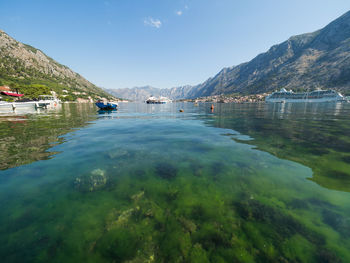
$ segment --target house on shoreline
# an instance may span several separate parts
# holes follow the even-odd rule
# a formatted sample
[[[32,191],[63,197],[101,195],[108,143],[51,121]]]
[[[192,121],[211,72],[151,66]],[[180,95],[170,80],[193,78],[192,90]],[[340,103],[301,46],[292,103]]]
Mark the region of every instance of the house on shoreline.
[[[0,94],[3,95],[10,97],[18,98],[23,96],[24,94],[17,93],[19,92],[17,91],[12,91],[10,87],[6,86],[0,86]]]

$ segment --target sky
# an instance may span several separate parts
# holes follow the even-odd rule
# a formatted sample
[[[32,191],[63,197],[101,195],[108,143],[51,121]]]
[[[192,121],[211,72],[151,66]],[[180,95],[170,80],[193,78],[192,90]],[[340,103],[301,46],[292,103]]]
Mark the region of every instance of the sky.
[[[283,42],[291,36],[314,31],[323,27],[346,12],[350,10],[350,0],[135,0],[0,0],[0,28],[19,41],[36,47],[60,63],[69,67],[100,87],[111,89],[150,85],[159,88],[168,88],[185,85],[196,85],[215,75],[224,67],[230,67],[250,60],[260,53],[265,52],[273,45]]]

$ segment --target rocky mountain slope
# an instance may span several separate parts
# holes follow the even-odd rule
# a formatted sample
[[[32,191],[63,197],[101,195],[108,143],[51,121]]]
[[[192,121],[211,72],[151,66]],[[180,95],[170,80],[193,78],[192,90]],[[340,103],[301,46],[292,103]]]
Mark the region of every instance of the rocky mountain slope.
[[[211,95],[225,93],[260,93],[277,89],[284,87],[288,89],[336,88],[346,92],[350,91],[350,12],[347,13],[320,30],[315,32],[291,37],[286,41],[278,45],[273,46],[265,53],[259,55],[248,63],[244,63],[236,67],[229,68],[225,68],[213,78],[195,88],[196,95]]]
[[[0,84],[5,85],[15,83],[20,86],[23,85],[40,84],[45,85],[59,93],[63,90],[74,93],[82,93],[93,96],[91,97],[104,96],[110,96],[106,92],[88,81],[84,78],[67,67],[60,64],[46,55],[41,51],[31,46],[18,42],[0,29]]]
[[[294,36],[282,43],[271,47],[267,52],[259,55],[249,62],[241,64],[237,66],[223,69],[217,75],[201,84],[190,87],[187,86],[185,92],[181,92],[182,88],[174,88],[159,92],[163,94],[171,94],[168,96],[174,99],[184,96],[181,98],[191,98],[205,96],[236,93],[247,94],[254,94],[267,92],[282,88],[297,90],[312,90],[318,88],[334,88],[346,94],[350,94],[350,11],[345,14],[322,29],[315,32]],[[143,88],[132,89],[133,96],[137,97],[137,93],[145,92]],[[129,94],[124,90],[123,97],[128,98]],[[119,90],[113,90],[114,94],[119,94]]]

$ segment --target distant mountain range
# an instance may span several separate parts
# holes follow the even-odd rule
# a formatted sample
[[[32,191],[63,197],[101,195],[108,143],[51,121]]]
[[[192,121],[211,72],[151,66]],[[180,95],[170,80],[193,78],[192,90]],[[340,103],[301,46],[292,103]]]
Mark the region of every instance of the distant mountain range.
[[[120,89],[106,89],[106,91],[115,96],[126,99],[134,101],[144,101],[151,96],[155,96],[157,97],[162,96],[167,97],[173,99],[178,99],[191,97],[189,95],[193,88],[192,86],[184,86],[168,89],[161,89],[149,86],[145,86],[143,87],[126,88]]]
[[[259,55],[249,62],[241,64],[237,66],[222,69],[217,75],[201,84],[194,86],[189,86],[177,87],[169,89],[158,89],[147,86],[128,89],[119,89],[107,90],[111,93],[116,96],[133,100],[143,100],[152,95],[158,96],[159,95],[166,96],[173,99],[190,98],[223,94],[230,94],[234,93],[247,94],[254,94],[268,92],[282,88],[297,90],[312,90],[318,88],[323,88],[325,89],[334,88],[346,94],[350,95],[350,11],[349,11],[322,29],[312,33],[293,36],[283,43],[273,46],[265,53]]]
[[[110,95],[87,80],[67,67],[60,64],[46,55],[41,51],[33,47],[17,41],[0,29],[0,85],[7,85],[14,83],[20,86],[28,86],[34,84],[40,84],[46,86],[60,94],[64,90],[66,90],[65,94],[83,94],[79,97],[84,96],[98,97],[99,96],[106,97]]]

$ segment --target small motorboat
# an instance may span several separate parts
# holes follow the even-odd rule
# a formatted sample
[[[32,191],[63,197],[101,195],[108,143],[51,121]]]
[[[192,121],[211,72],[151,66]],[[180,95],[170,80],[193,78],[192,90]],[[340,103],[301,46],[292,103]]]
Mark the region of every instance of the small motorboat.
[[[99,109],[104,110],[116,110],[118,106],[118,105],[119,104],[105,101],[97,101],[95,104]]]

